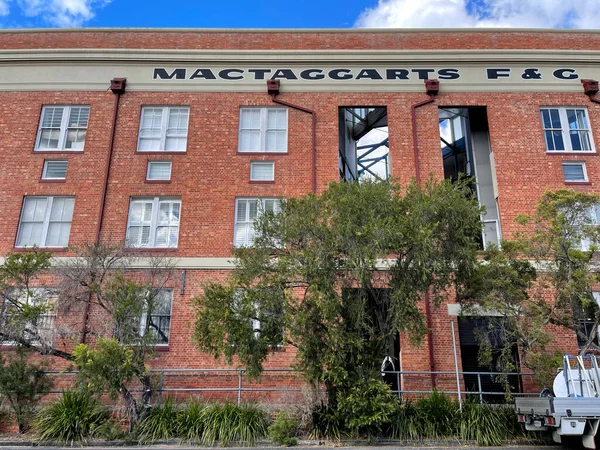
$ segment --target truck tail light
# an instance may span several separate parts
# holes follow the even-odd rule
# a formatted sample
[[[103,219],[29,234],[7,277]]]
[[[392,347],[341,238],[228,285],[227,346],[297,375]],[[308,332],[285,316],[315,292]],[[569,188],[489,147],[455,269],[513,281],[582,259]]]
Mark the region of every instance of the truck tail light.
[[[556,425],[556,421],[555,421],[554,417],[546,417],[545,419],[545,423],[549,425]]]
[[[525,420],[525,415],[518,415],[518,422],[523,422],[524,424]]]

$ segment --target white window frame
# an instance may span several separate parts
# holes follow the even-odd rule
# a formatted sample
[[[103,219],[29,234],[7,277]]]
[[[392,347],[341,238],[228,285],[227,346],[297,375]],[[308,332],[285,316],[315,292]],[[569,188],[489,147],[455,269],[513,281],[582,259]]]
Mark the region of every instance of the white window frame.
[[[568,180],[565,178],[564,169],[563,170],[563,178],[566,184],[567,183],[582,183],[587,182],[589,181],[587,172],[586,163],[582,161],[562,161],[561,168],[565,166],[565,165],[578,166],[582,166],[583,173],[584,177],[584,180]]]
[[[281,198],[275,197],[240,197],[235,199],[234,224],[234,232],[233,243],[235,248],[245,247],[249,247],[253,245],[254,239],[249,243],[248,236],[250,229],[254,230],[254,223],[259,217],[262,212],[265,208],[265,201],[270,200],[274,200],[274,211],[278,213],[281,209]],[[254,201],[258,202],[262,205],[257,206],[257,213],[256,217],[252,223],[252,225],[249,220],[245,220],[239,223],[238,212],[238,203],[243,201],[247,202]],[[243,244],[236,244],[236,233],[238,226],[242,226],[242,225],[246,227],[246,235]],[[247,217],[249,213],[249,208],[247,205],[246,213]]]
[[[149,160],[147,166],[146,181],[169,181],[171,180],[172,170],[172,161],[160,160]],[[164,164],[168,163],[169,165],[169,174],[168,178],[160,179],[154,178],[150,178],[150,168],[152,164],[162,164],[160,163]]]
[[[20,305],[30,305],[32,299],[41,300],[47,308],[47,312],[38,318],[45,323],[36,325],[38,333],[41,338],[46,338],[44,342],[37,340],[27,340],[36,347],[45,344],[51,345],[54,341],[56,314],[56,303],[58,298],[58,294],[55,289],[44,287],[30,287],[28,293],[25,289],[13,288],[8,290],[7,296],[20,297],[24,297],[24,301],[19,301]],[[0,321],[0,326],[4,326],[10,314],[10,309],[14,307],[13,303],[4,298],[4,303],[2,306]],[[19,342],[13,341],[4,341],[1,345],[19,345]]]
[[[173,105],[169,106],[153,105],[147,105],[142,107],[140,114],[140,123],[138,133],[137,151],[145,153],[158,152],[167,152],[184,153],[187,151],[187,147],[189,134],[189,129],[190,107],[186,105]],[[162,109],[160,137],[160,145],[158,150],[144,150],[140,149],[140,145],[142,138],[141,134],[143,127],[143,115],[145,109]],[[166,150],[166,142],[168,130],[168,126],[171,109],[187,109],[187,113],[186,132],[185,137],[186,141],[185,149],[181,150]],[[184,136],[178,136],[179,138],[183,138]]]
[[[68,169],[68,160],[62,160],[64,159],[59,160],[55,159],[45,159],[44,162],[42,175],[42,179],[47,180],[65,180],[66,178],[66,172]],[[65,176],[63,177],[48,177],[47,174],[47,167],[48,163],[52,163],[55,162],[64,162],[66,166],[65,169]]]
[[[239,117],[238,148],[238,153],[262,153],[269,154],[288,153],[289,135],[289,119],[288,108],[282,107],[241,107]],[[266,150],[268,115],[269,110],[285,111],[285,119],[286,123],[285,134],[285,150],[275,151],[270,151]],[[242,129],[242,116],[244,111],[248,111],[251,110],[260,110],[260,148],[257,150],[242,150],[242,131],[246,129]],[[276,131],[284,131],[281,129],[276,129]]]
[[[39,123],[35,146],[34,150],[44,152],[79,152],[83,151],[83,148],[79,149],[78,148],[70,149],[65,148],[66,139],[69,129],[68,124],[72,108],[88,108],[88,126],[81,128],[77,127],[78,130],[87,130],[89,126],[90,106],[82,104],[83,105],[43,105]],[[53,149],[47,148],[39,148],[40,143],[41,141],[43,128],[42,127],[43,122],[46,111],[51,108],[64,108],[60,126],[59,137],[57,148]],[[85,146],[85,139],[84,141],[84,148]]]
[[[181,197],[130,197],[130,203],[128,215],[125,245],[128,248],[177,248],[179,241],[179,234],[181,227]],[[156,237],[159,226],[160,203],[164,203],[179,204],[179,218],[177,236],[177,246],[156,246]],[[137,203],[146,203],[152,200],[152,210],[151,219],[149,225],[132,225],[131,222],[133,206]],[[148,245],[131,245],[130,238],[130,228],[133,226],[138,227],[150,226],[150,240]],[[142,235],[140,231],[140,240]],[[169,227],[174,225],[168,225]]]
[[[173,288],[163,288],[158,291],[166,292],[170,293],[169,320],[169,332],[167,336],[167,342],[165,343],[157,342],[155,345],[158,347],[164,347],[169,345],[172,322],[173,295]],[[140,321],[139,328],[140,336],[144,336],[146,331],[146,327],[148,316],[148,312],[147,310],[142,313],[142,316],[140,317]],[[157,293],[153,295],[157,296],[161,294]],[[151,317],[153,314],[150,314]]]
[[[267,182],[274,181],[275,169],[275,162],[273,161],[251,161],[250,166],[250,181]],[[252,169],[254,165],[262,165],[260,164],[265,165],[270,164],[272,168],[272,177],[268,179],[257,179],[252,177],[253,171]]]
[[[591,123],[587,107],[569,106],[546,106],[541,108],[540,109],[540,118],[543,132],[544,144],[548,153],[581,153],[586,154],[595,153],[595,146],[591,128]],[[580,131],[586,131],[588,135],[590,144],[590,150],[573,150],[570,135],[570,131],[567,113],[567,110],[572,110],[570,109],[583,111],[589,128],[586,130],[577,130]],[[545,128],[542,113],[545,110],[558,110],[559,114],[561,128],[560,129],[565,149],[563,150],[554,150],[548,149],[545,134],[545,132],[550,130],[559,131],[555,128]]]
[[[68,199],[75,199],[75,196],[25,196],[22,205],[16,239],[15,247],[20,248],[27,248],[28,246],[18,244],[22,229],[23,223],[23,216],[25,209],[25,204],[28,199],[47,199],[46,208],[43,220],[42,221],[42,226],[41,245],[33,245],[42,248],[57,248],[54,246],[50,246],[46,245],[50,223],[57,223],[55,222],[67,223],[67,221],[50,221],[53,204],[55,199],[63,198]],[[64,248],[68,247],[68,241],[63,247],[57,247],[60,248]],[[73,215],[68,223],[72,225]],[[75,209],[75,203],[72,208]],[[70,237],[70,229],[69,231],[69,239]]]

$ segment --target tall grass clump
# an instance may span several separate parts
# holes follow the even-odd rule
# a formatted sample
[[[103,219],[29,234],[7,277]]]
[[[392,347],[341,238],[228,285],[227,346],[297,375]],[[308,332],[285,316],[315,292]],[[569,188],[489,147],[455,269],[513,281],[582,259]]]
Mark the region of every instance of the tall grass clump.
[[[167,398],[163,404],[153,406],[149,411],[147,415],[136,427],[134,431],[140,443],[153,443],[159,440],[167,440],[176,436],[177,428],[177,423],[178,413],[172,399]]]
[[[70,444],[85,442],[90,438],[97,436],[103,432],[109,425],[109,410],[101,405],[97,399],[86,392],[80,391],[65,391],[62,397],[40,411],[36,417],[35,424],[40,442],[55,441]]]
[[[468,401],[464,403],[460,421],[459,436],[462,441],[476,441],[477,444],[483,446],[500,446],[507,440],[513,438],[513,432],[507,420],[506,407],[496,407],[489,405]],[[515,415],[513,410],[512,415]]]
[[[176,421],[176,434],[185,441],[200,444],[205,427],[204,426],[205,410],[207,406],[197,401],[193,401],[178,413]]]
[[[425,437],[434,439],[451,436],[456,434],[460,410],[458,403],[442,393],[435,391],[430,396],[418,400],[416,404],[416,409],[422,421],[424,428],[423,433]]]
[[[224,404],[214,404],[209,406],[204,409],[204,413],[203,424],[204,428],[200,442],[202,445],[211,446],[217,442],[222,446],[226,446],[233,442],[239,443],[244,445],[253,446],[258,438],[266,437],[270,420],[270,418],[265,412],[254,406],[250,405],[237,406],[230,403]]]

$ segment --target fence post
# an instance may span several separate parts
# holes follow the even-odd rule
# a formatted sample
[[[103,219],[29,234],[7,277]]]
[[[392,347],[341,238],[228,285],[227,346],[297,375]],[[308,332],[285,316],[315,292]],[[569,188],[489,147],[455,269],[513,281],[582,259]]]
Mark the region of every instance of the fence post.
[[[478,384],[479,396],[480,400],[480,404],[484,403],[483,402],[482,386],[481,381],[481,373],[479,372],[477,372]]]
[[[162,397],[163,383],[164,374],[164,370],[161,370],[160,375],[159,383],[158,396],[158,404],[161,404]]]
[[[454,321],[451,321],[452,336],[453,344],[454,360],[455,364],[456,378],[458,397],[459,407],[462,412],[462,396],[460,382],[458,363],[457,357],[456,346],[455,332]]]
[[[398,370],[396,373],[397,382],[397,386],[398,392],[397,390],[398,398],[401,402],[401,392],[400,377],[400,373]]]
[[[243,373],[243,369],[239,369],[238,389],[238,393],[237,404],[239,407],[241,404],[242,385]]]

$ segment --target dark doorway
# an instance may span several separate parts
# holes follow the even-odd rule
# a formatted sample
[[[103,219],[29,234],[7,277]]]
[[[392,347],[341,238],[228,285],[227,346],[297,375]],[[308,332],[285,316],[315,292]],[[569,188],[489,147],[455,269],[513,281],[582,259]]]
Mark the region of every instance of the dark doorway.
[[[492,372],[502,372],[500,359],[501,355],[500,349],[505,345],[506,338],[501,326],[488,318],[463,317],[459,319],[459,334],[462,366],[464,372],[481,372],[479,378],[476,374],[470,375],[464,375],[465,388],[467,392],[480,392],[479,386],[481,383],[481,391],[501,393],[506,392],[505,385],[500,381],[498,376],[485,374]],[[481,365],[479,359],[480,339],[487,338],[492,348],[492,360],[490,365]],[[519,377],[511,374],[508,378],[508,384],[510,391],[514,393],[521,392]],[[504,403],[504,395],[482,394],[483,400],[489,403]],[[511,359],[518,364],[518,353],[517,344],[511,346]],[[480,396],[475,394],[478,399]]]

